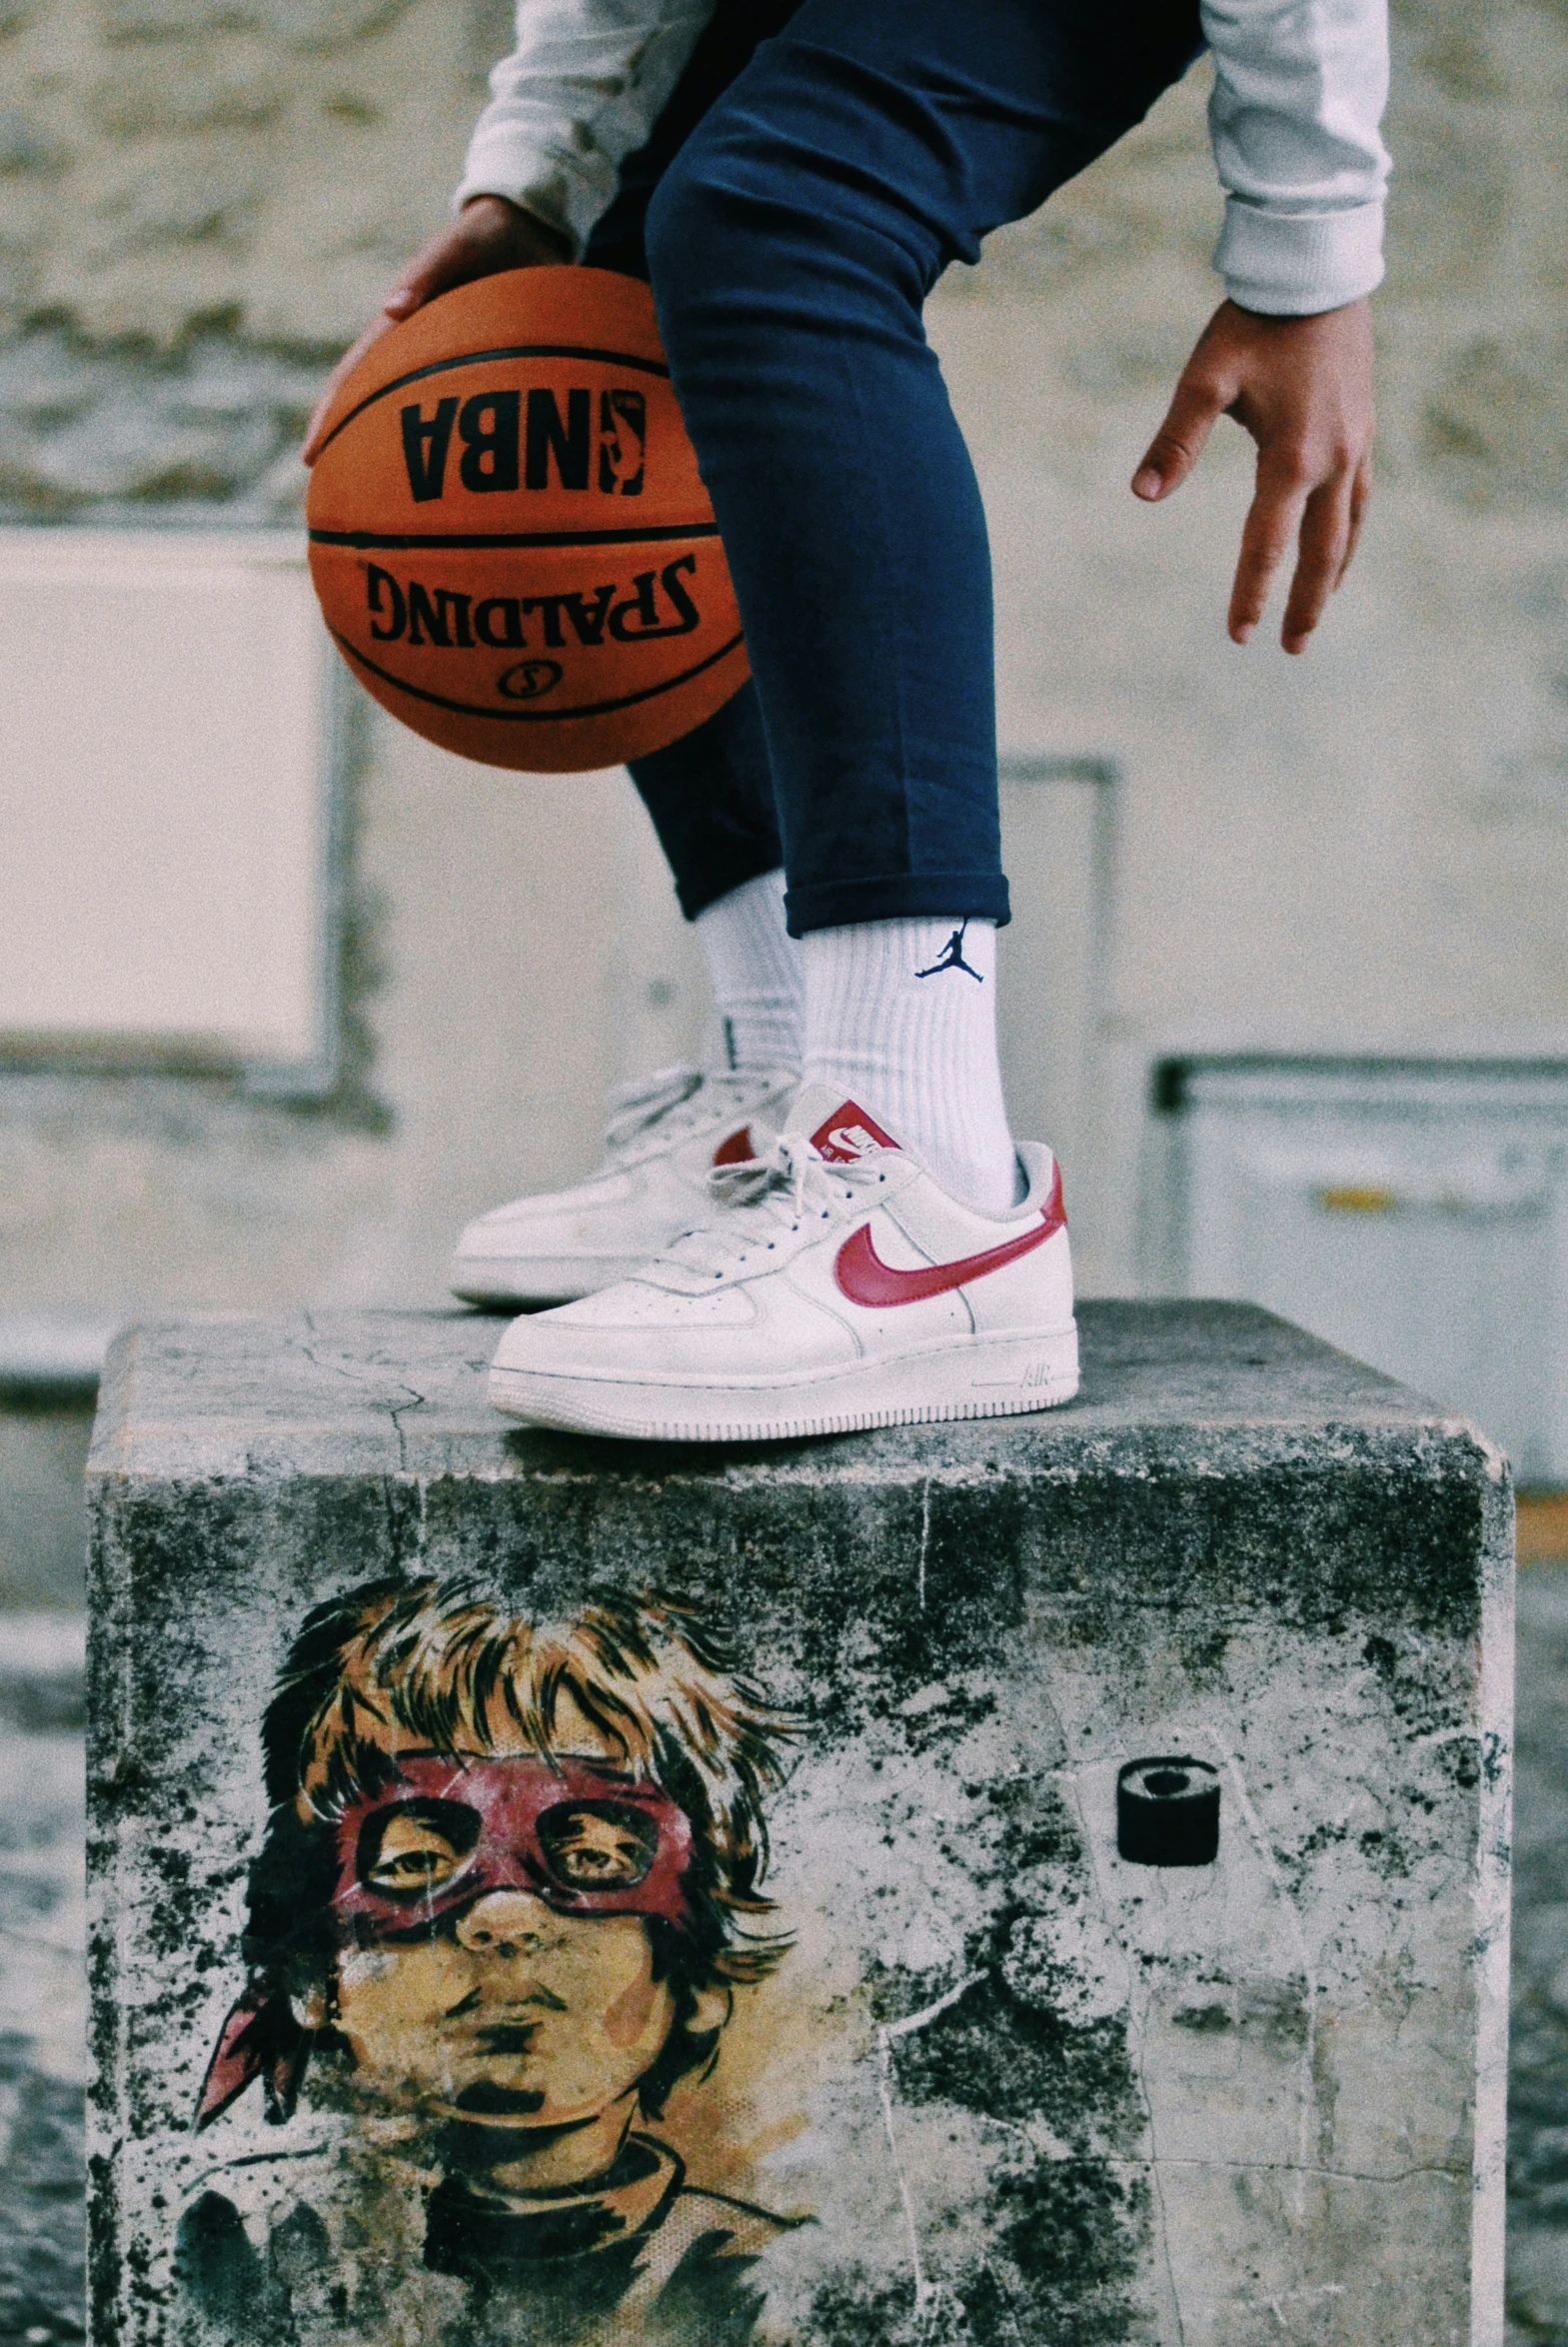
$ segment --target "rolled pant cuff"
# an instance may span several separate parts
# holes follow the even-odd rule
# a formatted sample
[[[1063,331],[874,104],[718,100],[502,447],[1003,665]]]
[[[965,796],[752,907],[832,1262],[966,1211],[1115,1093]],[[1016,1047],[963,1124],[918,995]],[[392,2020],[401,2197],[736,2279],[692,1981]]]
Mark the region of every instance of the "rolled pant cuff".
[[[1011,920],[1007,882],[1000,874],[962,872],[941,874],[901,875],[788,887],[784,902],[787,933],[796,939],[812,931],[891,919],[923,917],[990,920],[999,928]]]

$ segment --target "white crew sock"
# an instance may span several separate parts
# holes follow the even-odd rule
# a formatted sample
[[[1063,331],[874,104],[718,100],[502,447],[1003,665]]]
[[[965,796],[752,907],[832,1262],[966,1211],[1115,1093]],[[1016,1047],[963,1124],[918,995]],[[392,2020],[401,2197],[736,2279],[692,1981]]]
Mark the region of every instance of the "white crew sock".
[[[907,1141],[946,1189],[981,1211],[999,1212],[1020,1200],[1025,1188],[1007,1122],[995,1041],[995,927],[993,922],[957,917],[898,919],[813,931],[799,942],[805,985],[803,1078],[808,1083],[825,1083],[887,1123],[895,1137]]]
[[[724,1027],[728,1065],[734,1071],[765,1068],[799,1069],[803,994],[799,944],[786,934],[784,909],[784,875],[778,869],[740,886],[698,914],[695,924],[715,1001]]]

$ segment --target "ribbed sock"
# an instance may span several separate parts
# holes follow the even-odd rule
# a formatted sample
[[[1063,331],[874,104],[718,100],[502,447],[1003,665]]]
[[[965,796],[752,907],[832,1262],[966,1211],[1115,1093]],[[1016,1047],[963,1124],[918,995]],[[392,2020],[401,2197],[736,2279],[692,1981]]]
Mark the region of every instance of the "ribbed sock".
[[[897,919],[809,932],[800,942],[805,998],[803,1080],[830,1085],[881,1120],[917,1153],[944,1187],[980,1211],[998,1212],[1019,1201],[1024,1189],[1004,1107],[995,1040],[995,924],[958,918]]]
[[[698,914],[695,926],[725,1034],[728,1064],[735,1071],[764,1068],[797,1069],[800,1065],[803,995],[799,945],[786,934],[784,909],[784,875],[777,870],[742,885]]]

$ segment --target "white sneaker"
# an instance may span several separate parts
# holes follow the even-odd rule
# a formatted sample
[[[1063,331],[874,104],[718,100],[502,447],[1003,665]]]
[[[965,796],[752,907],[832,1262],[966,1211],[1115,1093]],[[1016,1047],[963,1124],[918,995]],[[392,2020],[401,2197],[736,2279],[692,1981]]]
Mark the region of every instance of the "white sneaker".
[[[485,1213],[467,1225],[459,1237],[449,1276],[452,1289],[465,1301],[494,1306],[564,1302],[622,1278],[712,1211],[706,1178],[713,1168],[746,1161],[770,1143],[798,1084],[798,1076],[780,1070],[717,1076],[678,1066],[612,1092],[605,1164],[583,1182],[564,1190],[525,1197]]]
[[[734,1440],[825,1434],[879,1425],[1029,1412],[1070,1400],[1078,1385],[1069,1247],[1058,1171],[1048,1150],[1025,1144],[1018,1154],[1030,1186],[1022,1204],[993,1216],[955,1201],[920,1164],[856,1105],[815,1086],[797,1097],[784,1132],[757,1163],[717,1170],[709,1218],[626,1279],[577,1304],[514,1322],[502,1338],[489,1379],[490,1400],[508,1414],[568,1430],[671,1440]]]

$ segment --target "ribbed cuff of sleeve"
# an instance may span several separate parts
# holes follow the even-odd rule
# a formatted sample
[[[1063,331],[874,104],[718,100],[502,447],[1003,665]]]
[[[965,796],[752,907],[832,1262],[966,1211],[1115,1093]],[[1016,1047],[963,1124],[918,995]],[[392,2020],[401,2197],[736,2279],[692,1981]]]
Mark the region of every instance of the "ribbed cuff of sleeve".
[[[1295,213],[1267,210],[1233,196],[1226,199],[1223,226],[1213,259],[1229,298],[1241,307],[1268,315],[1308,315],[1337,308],[1369,294],[1383,278],[1383,204],[1380,200],[1337,212]]]
[[[593,229],[615,193],[615,174],[601,158],[568,158],[514,138],[501,129],[487,133],[482,129],[471,146],[454,200],[455,212],[476,195],[497,194],[526,210],[569,240],[574,259],[579,258]]]

